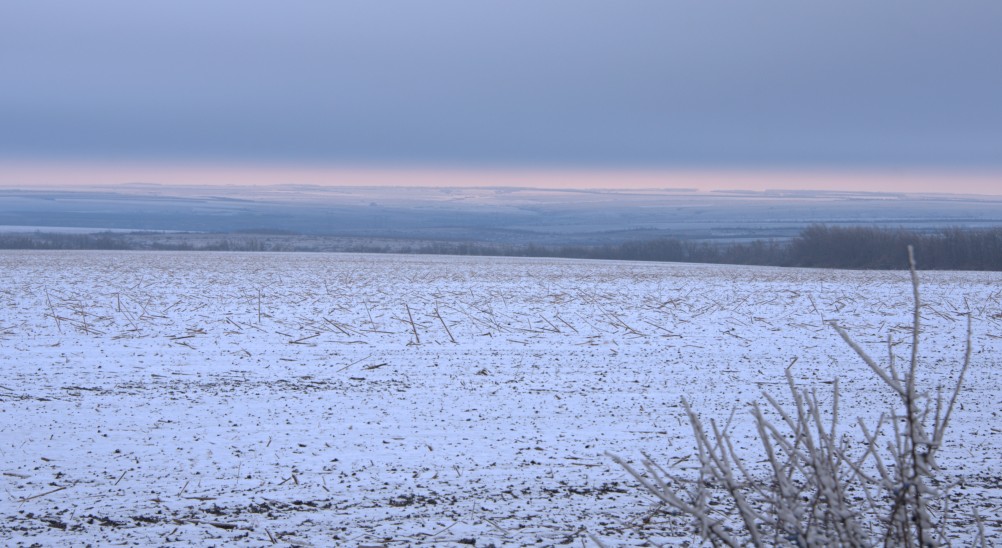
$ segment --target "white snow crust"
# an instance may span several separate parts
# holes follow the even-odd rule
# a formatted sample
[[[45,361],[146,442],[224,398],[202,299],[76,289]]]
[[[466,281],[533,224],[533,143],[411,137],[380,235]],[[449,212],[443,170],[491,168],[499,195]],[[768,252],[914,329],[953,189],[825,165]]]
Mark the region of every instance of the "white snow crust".
[[[695,468],[691,432],[679,402],[684,395],[701,416],[724,421],[735,410],[730,428],[741,451],[757,452],[748,409],[764,390],[787,402],[784,372],[789,364],[798,385],[829,395],[836,376],[841,384],[843,429],[855,436],[854,417],[874,421],[895,399],[825,322],[835,319],[877,358],[886,358],[888,336],[895,352],[907,360],[912,302],[908,272],[869,272],[539,259],[329,254],[254,254],[102,252],[0,252],[0,539],[9,546],[159,545],[476,546],[579,545],[590,543],[589,533],[610,546],[699,542],[688,522],[648,516],[654,502],[605,452],[638,461],[644,452],[683,475]],[[950,385],[963,355],[967,312],[973,315],[974,360],[939,462],[958,485],[958,501],[978,507],[990,535],[1000,530],[1002,429],[999,369],[1002,346],[1002,277],[999,273],[921,272],[924,319],[921,380],[926,390]]]

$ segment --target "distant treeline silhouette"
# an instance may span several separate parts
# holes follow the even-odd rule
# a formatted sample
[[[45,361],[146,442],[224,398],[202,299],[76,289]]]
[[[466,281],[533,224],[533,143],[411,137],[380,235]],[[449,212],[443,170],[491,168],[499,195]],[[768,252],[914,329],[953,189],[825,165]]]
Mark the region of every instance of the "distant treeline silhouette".
[[[949,228],[938,232],[920,233],[911,230],[874,227],[842,227],[812,224],[790,241],[760,240],[738,243],[724,243],[666,238],[590,247],[564,247],[550,248],[530,245],[523,248],[469,245],[449,247],[445,244],[420,247],[413,252],[425,253],[483,255],[506,255],[648,261],[710,263],[748,265],[887,270],[907,268],[907,246],[912,245],[919,260],[918,268],[928,270],[983,270],[1002,271],[1002,228],[982,229]]]
[[[599,249],[590,256],[601,258],[754,265],[886,270],[907,268],[907,246],[912,245],[919,260],[919,268],[929,270],[1002,270],[1002,228],[974,229],[951,228],[936,232],[922,233],[908,230],[873,227],[848,227],[813,225],[806,228],[794,239],[780,242],[758,240],[746,243],[719,244],[671,239],[629,243]]]
[[[230,238],[220,234],[218,239],[197,243],[181,242],[168,243],[156,241],[156,234],[103,232],[97,233],[52,233],[37,231],[29,233],[0,233],[0,249],[41,250],[144,250],[167,251],[243,251],[247,252],[266,251],[310,251],[306,249],[290,249],[280,246],[269,247],[257,238],[240,237]]]
[[[907,245],[913,245],[919,268],[930,270],[1002,270],[1002,228],[976,229],[951,228],[938,232],[922,234],[907,230],[858,227],[836,227],[814,225],[807,228],[790,243],[787,263],[795,266],[861,269],[897,269],[907,265]]]
[[[95,234],[72,234],[35,232],[33,233],[0,233],[0,249],[56,250],[127,250],[132,249],[131,245],[118,234],[108,232]]]
[[[918,268],[928,270],[985,270],[1002,271],[1002,227],[983,229],[951,228],[935,232],[921,233],[904,229],[810,225],[794,238],[787,240],[760,240],[728,243],[664,238],[595,246],[498,245],[447,241],[432,243],[399,244],[359,243],[357,239],[342,246],[333,245],[326,248],[351,252],[544,257],[647,261],[858,269],[898,269],[907,264],[907,246],[912,244],[919,259]],[[279,245],[250,237],[229,238],[224,235],[213,241],[168,243],[116,233],[79,234],[36,233],[0,234],[0,249],[76,250],[118,250],[141,249],[195,251],[315,251],[310,245],[297,245],[294,236]]]

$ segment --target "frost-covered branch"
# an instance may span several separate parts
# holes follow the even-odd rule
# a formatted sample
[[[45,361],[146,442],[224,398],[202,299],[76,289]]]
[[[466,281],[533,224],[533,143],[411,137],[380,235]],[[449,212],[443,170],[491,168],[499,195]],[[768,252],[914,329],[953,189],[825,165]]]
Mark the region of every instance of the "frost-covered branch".
[[[946,401],[940,393],[934,400],[918,389],[921,331],[921,298],[913,251],[908,248],[913,298],[911,355],[907,370],[897,370],[889,342],[888,363],[881,366],[840,326],[831,322],[832,327],[900,401],[901,409],[882,415],[873,429],[858,418],[862,442],[850,445],[838,428],[839,390],[837,379],[833,386],[831,408],[824,408],[816,393],[797,388],[788,369],[786,375],[793,404],[789,409],[766,393],[767,408],[752,404],[752,417],[765,459],[763,471],[757,473],[736,450],[728,428],[719,428],[711,419],[709,432],[687,401],[682,401],[695,439],[700,465],[692,490],[681,489],[682,482],[669,477],[665,469],[645,460],[643,473],[618,456],[611,457],[668,507],[691,517],[703,538],[714,545],[873,546],[878,544],[923,547],[945,545],[952,515],[946,488],[937,488],[935,455],[942,443],[971,361],[971,321],[968,315],[966,349],[955,383]]]

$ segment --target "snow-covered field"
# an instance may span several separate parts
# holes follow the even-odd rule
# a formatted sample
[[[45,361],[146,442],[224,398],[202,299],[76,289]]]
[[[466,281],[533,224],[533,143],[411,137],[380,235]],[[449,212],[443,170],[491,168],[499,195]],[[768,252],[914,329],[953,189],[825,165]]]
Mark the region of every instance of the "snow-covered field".
[[[695,538],[683,520],[642,523],[653,502],[605,452],[637,460],[644,451],[683,473],[693,468],[691,433],[679,403],[684,395],[702,416],[724,419],[737,406],[733,429],[745,450],[755,451],[745,406],[766,390],[785,399],[784,371],[789,364],[798,384],[830,394],[832,379],[841,379],[843,417],[873,419],[894,400],[825,321],[837,320],[877,357],[886,356],[886,337],[907,357],[912,290],[905,272],[861,272],[526,259],[294,254],[1,252],[0,273],[0,540],[10,546],[195,544],[392,546],[468,544],[500,546],[586,544],[589,532],[609,545],[643,545],[647,537],[671,544]],[[931,388],[953,377],[963,354],[967,310],[973,314],[974,361],[940,463],[960,481],[961,502],[978,508],[991,535],[1002,531],[998,506],[1002,499],[1002,381],[1002,277],[997,273],[927,273],[922,273],[924,336],[922,380]]]

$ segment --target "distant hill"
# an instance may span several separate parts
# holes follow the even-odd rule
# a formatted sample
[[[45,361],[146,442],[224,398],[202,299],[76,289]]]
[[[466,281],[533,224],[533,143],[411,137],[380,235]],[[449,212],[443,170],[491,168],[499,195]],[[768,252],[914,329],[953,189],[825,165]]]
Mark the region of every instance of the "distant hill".
[[[192,187],[139,184],[90,189],[0,189],[0,226],[15,226],[25,230],[44,228],[161,231],[326,236],[445,242],[475,242],[493,245],[596,246],[659,238],[727,242],[792,238],[809,225],[888,227],[927,233],[948,227],[983,228],[1002,226],[1002,197],[950,195],[786,191],[748,192],[705,192],[670,190],[564,190],[517,188],[422,188],[282,186],[252,187]]]

